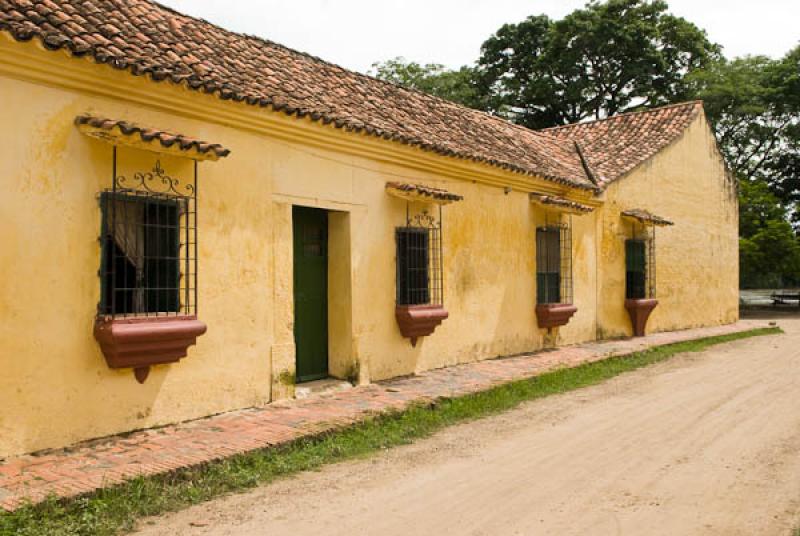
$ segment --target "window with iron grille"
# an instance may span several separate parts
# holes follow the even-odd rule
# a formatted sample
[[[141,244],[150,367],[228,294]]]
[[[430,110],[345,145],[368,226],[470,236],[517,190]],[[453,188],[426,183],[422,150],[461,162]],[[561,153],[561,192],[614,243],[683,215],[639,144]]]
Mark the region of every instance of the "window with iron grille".
[[[572,268],[571,227],[567,225],[550,225],[537,228],[536,237],[537,300],[537,304],[572,303]]]
[[[406,226],[396,229],[397,264],[396,287],[397,291],[396,300],[397,305],[439,305],[443,304],[441,230],[440,224],[427,217],[419,217],[408,221]]]
[[[627,239],[625,243],[626,257],[626,299],[642,299],[655,298],[655,254],[654,241],[650,238]]]
[[[196,251],[196,215],[194,191],[196,183],[181,186],[177,180],[165,174],[158,162],[151,172],[135,174],[131,180],[125,177],[115,177],[113,186],[100,194],[102,214],[101,245],[101,298],[98,308],[99,315],[111,317],[124,316],[171,316],[196,314],[196,280],[197,274]]]

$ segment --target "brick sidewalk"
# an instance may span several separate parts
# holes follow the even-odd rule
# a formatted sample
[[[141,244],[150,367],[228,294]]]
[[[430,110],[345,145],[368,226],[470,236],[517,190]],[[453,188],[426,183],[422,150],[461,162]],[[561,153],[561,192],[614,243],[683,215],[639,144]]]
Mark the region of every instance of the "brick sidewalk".
[[[0,463],[0,508],[13,511],[27,500],[38,502],[50,495],[70,497],[117,484],[140,475],[153,475],[287,442],[356,422],[371,413],[403,408],[414,402],[473,393],[515,380],[531,377],[555,369],[630,353],[655,346],[705,337],[743,331],[766,325],[764,321],[741,321],[731,325],[655,334],[636,339],[590,343],[522,356],[483,361],[426,372],[415,376],[380,382],[332,394],[263,407],[236,411],[172,426],[139,432],[54,452],[16,457]]]

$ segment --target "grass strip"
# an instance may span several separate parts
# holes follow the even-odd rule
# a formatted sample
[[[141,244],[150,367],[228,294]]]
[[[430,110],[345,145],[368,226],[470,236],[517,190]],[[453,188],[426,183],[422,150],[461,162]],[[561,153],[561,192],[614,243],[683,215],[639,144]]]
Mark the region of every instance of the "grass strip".
[[[349,427],[316,437],[302,439],[282,447],[262,449],[189,469],[182,469],[166,475],[140,477],[122,484],[73,499],[50,499],[39,504],[25,506],[11,513],[0,514],[0,535],[35,535],[111,535],[132,530],[139,519],[180,509],[230,493],[245,490],[298,472],[316,469],[326,464],[359,457],[426,437],[447,426],[496,414],[512,409],[524,402],[597,384],[620,374],[662,361],[680,353],[701,351],[713,345],[756,336],[783,333],[779,327],[758,329],[656,347],[643,351],[546,373],[532,378],[516,381],[478,393],[425,405],[414,405],[402,411],[379,415]]]

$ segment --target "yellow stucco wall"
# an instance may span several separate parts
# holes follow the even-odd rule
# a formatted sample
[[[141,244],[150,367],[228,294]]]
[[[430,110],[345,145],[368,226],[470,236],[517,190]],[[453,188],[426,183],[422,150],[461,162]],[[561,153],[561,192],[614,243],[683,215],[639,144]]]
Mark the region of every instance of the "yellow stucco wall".
[[[647,326],[647,332],[662,331],[734,322],[738,317],[738,202],[734,183],[727,177],[723,162],[705,118],[701,115],[687,128],[682,137],[624,178],[610,185],[605,194],[605,205],[597,210],[600,224],[601,247],[598,264],[600,271],[598,333],[599,338],[627,335],[632,333],[627,312],[624,308],[625,280],[625,239],[632,237],[634,230],[631,223],[619,217],[621,211],[633,208],[645,209],[674,222],[673,226],[659,227],[655,230],[657,295],[659,304],[653,312]]]
[[[0,455],[63,445],[82,439],[189,418],[230,408],[264,403],[270,400],[270,338],[257,335],[273,331],[268,285],[273,267],[269,240],[272,228],[268,181],[237,180],[221,165],[201,164],[199,219],[201,270],[200,316],[210,327],[188,359],[196,366],[155,367],[145,385],[136,384],[129,371],[108,370],[91,332],[99,294],[98,280],[100,212],[96,194],[111,184],[111,146],[80,135],[71,121],[77,113],[99,105],[110,114],[167,120],[120,104],[8,79],[0,79],[5,124],[14,127],[3,130],[0,156],[6,163],[0,178],[0,277],[0,350],[6,371],[0,382]],[[120,173],[130,175],[133,169],[150,169],[157,157],[169,173],[183,180],[191,178],[191,161],[120,148]],[[232,132],[224,138],[238,139],[237,148],[252,155],[236,164],[236,174],[256,176],[270,161],[254,142]],[[216,136],[201,124],[183,125],[203,135]]]
[[[0,457],[265,403],[292,395],[291,377],[294,371],[291,206],[295,204],[331,209],[330,234],[331,373],[367,382],[458,363],[535,350],[545,343],[535,319],[535,227],[543,222],[546,214],[528,201],[531,188],[556,188],[553,184],[289,118],[144,79],[0,39],[0,52],[29,53],[24,73],[0,58],[0,83],[5,129],[0,130],[0,192],[0,354],[5,362],[0,384]],[[227,159],[199,164],[199,316],[209,328],[179,364],[154,367],[146,383],[139,385],[129,371],[110,371],[91,333],[99,295],[100,217],[97,195],[111,180],[111,146],[79,134],[72,118],[87,111],[164,128],[227,145],[233,152]],[[659,234],[659,306],[650,325],[657,330],[736,320],[736,206],[706,127],[700,119],[677,144],[608,190],[604,207],[587,216],[573,216],[574,292],[578,313],[558,335],[559,345],[591,340],[598,334],[629,334],[619,286],[625,275],[620,255],[624,232],[618,212],[632,204],[676,220],[676,227]],[[388,180],[425,183],[461,194],[466,200],[444,207],[445,306],[451,317],[414,348],[399,333],[394,316],[394,228],[405,223],[405,203],[384,193]],[[158,158],[168,173],[185,180],[192,170],[190,161],[126,148],[120,150],[120,173],[149,168]],[[33,67],[53,63],[38,79]],[[701,302],[714,313],[705,317],[696,310]],[[47,72],[61,72],[51,85]]]

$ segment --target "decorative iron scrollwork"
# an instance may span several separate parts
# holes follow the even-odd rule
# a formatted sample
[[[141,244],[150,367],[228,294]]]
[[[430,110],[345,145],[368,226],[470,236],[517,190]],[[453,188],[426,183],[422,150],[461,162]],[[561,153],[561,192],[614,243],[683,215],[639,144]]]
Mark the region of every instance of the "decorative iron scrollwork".
[[[121,175],[115,177],[115,186],[122,191],[128,191],[143,190],[151,193],[165,195],[173,195],[181,197],[190,198],[195,197],[195,189],[193,184],[188,182],[183,185],[179,179],[169,176],[162,167],[158,159],[150,172],[136,172],[132,179],[125,176]]]
[[[440,219],[438,219],[434,216],[426,209],[425,209],[415,215],[407,217],[407,226],[412,227],[429,228],[433,229],[438,228]]]

